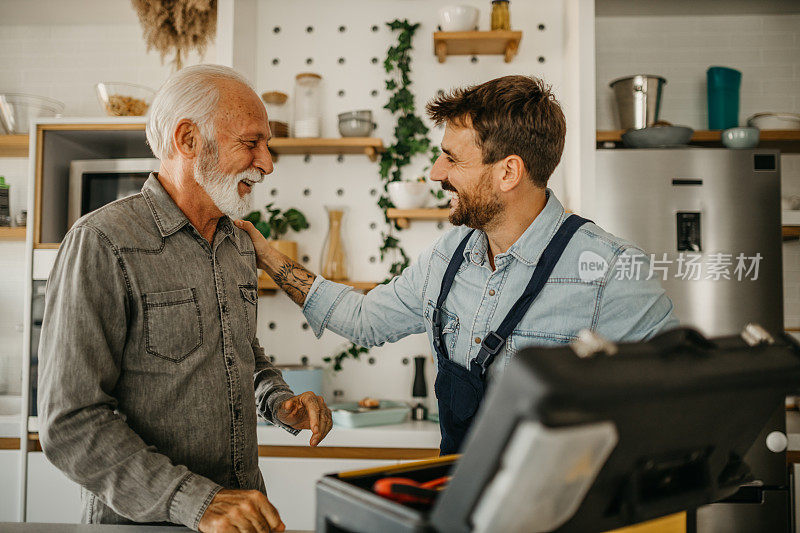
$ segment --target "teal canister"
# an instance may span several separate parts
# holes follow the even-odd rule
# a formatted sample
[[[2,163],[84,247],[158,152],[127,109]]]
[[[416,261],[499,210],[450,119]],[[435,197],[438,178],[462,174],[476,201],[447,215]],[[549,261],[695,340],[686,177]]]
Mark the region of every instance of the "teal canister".
[[[726,67],[714,66],[707,69],[707,92],[708,114],[708,126],[710,130],[722,130],[739,126],[738,122],[741,80],[742,76],[740,71]]]

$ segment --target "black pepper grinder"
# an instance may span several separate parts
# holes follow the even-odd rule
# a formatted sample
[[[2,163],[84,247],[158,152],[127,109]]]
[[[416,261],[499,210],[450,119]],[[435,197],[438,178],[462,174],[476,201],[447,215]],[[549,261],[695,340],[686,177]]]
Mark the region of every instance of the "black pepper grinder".
[[[412,420],[425,420],[427,417],[427,409],[422,400],[427,398],[427,387],[424,370],[425,360],[425,356],[417,356],[414,358],[415,368],[415,372],[412,390],[412,396],[420,401],[412,408]]]

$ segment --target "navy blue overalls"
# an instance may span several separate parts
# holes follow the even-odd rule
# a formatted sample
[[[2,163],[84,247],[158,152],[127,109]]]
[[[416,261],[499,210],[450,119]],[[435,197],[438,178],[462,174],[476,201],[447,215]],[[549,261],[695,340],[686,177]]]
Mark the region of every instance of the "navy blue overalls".
[[[452,286],[456,273],[464,259],[463,253],[467,243],[474,231],[469,233],[458,246],[445,272],[432,321],[434,345],[437,354],[438,370],[435,387],[439,410],[439,419],[441,434],[440,454],[445,455],[458,452],[486,391],[486,374],[487,370],[513,330],[521,320],[544,286],[567,245],[579,227],[589,221],[572,213],[561,225],[541,255],[533,274],[522,295],[513,306],[496,331],[489,332],[483,340],[478,355],[471,362],[469,369],[452,361],[447,352],[442,333],[442,307]]]

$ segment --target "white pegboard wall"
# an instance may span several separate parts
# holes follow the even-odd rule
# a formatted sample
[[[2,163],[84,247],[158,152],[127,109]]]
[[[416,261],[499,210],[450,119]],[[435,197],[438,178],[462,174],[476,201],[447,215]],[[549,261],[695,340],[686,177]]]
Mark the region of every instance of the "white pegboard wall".
[[[552,84],[557,95],[562,82],[563,4],[538,0],[511,3],[512,29],[524,31],[518,55],[508,64],[499,56],[451,56],[441,65],[433,54],[432,35],[438,24],[438,9],[449,3],[414,0],[338,1],[312,0],[297,2],[262,0],[258,3],[257,92],[277,90],[289,93],[292,106],[295,74],[312,71],[323,76],[323,137],[338,137],[336,115],[341,112],[370,108],[378,125],[375,134],[387,144],[392,143],[394,119],[383,107],[388,100],[383,63],[388,47],[396,43],[396,35],[385,24],[397,18],[421,23],[413,41],[412,78],[418,114],[424,116],[424,105],[440,90],[486,81],[507,74],[536,75]],[[300,259],[314,272],[320,271],[320,255],[328,226],[325,206],[345,206],[343,237],[351,280],[378,281],[384,279],[395,256],[379,261],[380,233],[389,229],[376,202],[382,188],[377,164],[362,156],[308,156],[281,156],[272,175],[255,190],[255,207],[274,201],[282,208],[297,207],[307,215],[311,228],[293,239],[298,241]],[[325,394],[330,398],[334,389],[342,390],[349,399],[371,394],[385,398],[410,399],[414,355],[431,353],[424,333],[373,350],[360,361],[346,360],[343,372],[327,374]],[[348,345],[348,341],[327,331],[318,341],[307,326],[299,308],[282,294],[260,298],[258,335],[265,348],[280,363],[299,363],[304,356],[313,364],[322,364],[322,359]],[[413,222],[409,229],[395,233],[412,259],[450,227],[448,223]],[[480,9],[479,29],[489,30],[490,1],[463,1]],[[407,180],[422,174],[428,161],[421,156],[403,175]],[[429,392],[433,394],[434,363],[431,358],[426,366]],[[441,141],[442,129],[436,128],[430,135],[436,145]]]

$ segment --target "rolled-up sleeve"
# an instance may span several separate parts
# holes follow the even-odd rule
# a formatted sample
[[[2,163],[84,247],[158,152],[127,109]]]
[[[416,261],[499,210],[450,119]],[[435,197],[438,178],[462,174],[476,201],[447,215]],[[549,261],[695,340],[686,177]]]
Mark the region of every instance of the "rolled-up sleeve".
[[[267,421],[282,428],[295,435],[299,433],[299,431],[281,422],[276,415],[281,403],[295,395],[288,385],[283,379],[281,371],[274,366],[265,353],[257,338],[255,338],[252,346],[254,354],[256,366],[254,380],[256,403],[259,415]]]
[[[39,407],[40,439],[46,458],[72,480],[93,493],[117,513],[137,522],[175,522],[196,529],[206,508],[221,487],[208,479],[190,472],[185,466],[172,464],[170,459],[145,443],[125,422],[113,393],[121,371],[121,358],[126,340],[130,310],[130,294],[123,262],[111,244],[99,230],[85,226],[73,228],[62,243],[48,283],[40,347]]]
[[[321,336],[324,330],[328,329],[362,346],[370,347],[396,341],[408,335],[425,332],[422,295],[433,249],[431,245],[417,260],[389,282],[378,286],[365,295],[355,292],[348,286],[326,280],[320,276],[315,279],[304,304],[303,312],[317,337]]]

